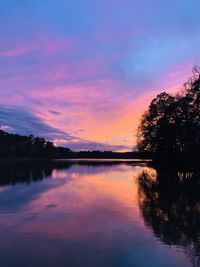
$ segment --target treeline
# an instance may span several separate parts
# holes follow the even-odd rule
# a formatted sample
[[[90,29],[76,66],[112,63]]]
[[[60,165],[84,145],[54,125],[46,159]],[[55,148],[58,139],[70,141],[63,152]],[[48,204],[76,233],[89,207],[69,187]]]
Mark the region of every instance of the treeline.
[[[69,157],[72,152],[69,148],[59,147],[55,147],[53,143],[49,141],[47,141],[43,138],[39,137],[34,137],[33,135],[27,136],[22,136],[17,134],[13,134],[7,133],[1,130],[0,133],[0,157],[3,158],[64,158]]]
[[[174,160],[184,162],[195,161],[199,158],[200,152],[200,69],[196,67],[193,70],[192,76],[183,86],[181,92],[174,96],[164,92],[158,95],[150,104],[148,111],[145,112],[141,120],[138,131],[138,147],[139,151],[153,153],[156,159],[163,159]]]
[[[39,137],[34,137],[33,135],[27,136],[23,136],[16,134],[11,134],[0,130],[0,158],[30,158],[59,159],[76,158],[74,159],[81,158],[89,158],[96,159],[94,158],[103,159],[134,159],[138,158],[143,159],[151,157],[149,153],[133,152],[124,152],[124,153],[108,151],[84,151],[74,152],[68,148],[62,147],[56,147],[51,141],[47,141],[43,138]]]

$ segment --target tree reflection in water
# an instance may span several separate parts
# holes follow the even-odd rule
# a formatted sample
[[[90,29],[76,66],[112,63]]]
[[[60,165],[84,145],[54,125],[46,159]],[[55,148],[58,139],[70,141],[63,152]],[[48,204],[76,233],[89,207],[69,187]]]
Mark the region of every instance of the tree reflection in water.
[[[40,181],[46,178],[51,177],[54,170],[66,170],[76,165],[80,166],[95,167],[107,167],[116,166],[121,164],[134,165],[130,161],[124,162],[118,162],[114,160],[94,162],[87,161],[81,161],[77,159],[73,161],[63,160],[14,160],[7,159],[9,160],[0,160],[0,186],[12,185],[20,183],[26,183],[28,184],[34,182]],[[135,163],[136,166],[142,164],[138,162],[139,163]]]
[[[157,168],[156,170],[151,168],[145,168],[140,173],[138,178],[139,190],[139,206],[144,219],[145,224],[152,229],[156,237],[160,239],[164,243],[168,245],[174,245],[183,247],[185,251],[192,261],[193,266],[200,266],[200,169],[192,169],[188,170],[178,169],[167,169]]]
[[[42,160],[23,160],[19,161],[11,160],[1,160],[0,163],[0,186],[12,185],[20,183],[22,183],[31,184],[29,183],[40,181],[51,176],[54,169],[67,169],[71,167],[71,163],[65,162],[54,161]]]

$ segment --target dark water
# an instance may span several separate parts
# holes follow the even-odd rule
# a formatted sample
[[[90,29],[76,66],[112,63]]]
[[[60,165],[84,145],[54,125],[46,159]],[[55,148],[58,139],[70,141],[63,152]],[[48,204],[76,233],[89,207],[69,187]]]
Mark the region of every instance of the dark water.
[[[199,170],[161,169],[147,167],[146,164],[126,162],[117,163],[112,161],[106,162],[51,162],[15,162],[0,163],[0,267],[50,267],[55,266],[68,267],[127,267],[131,266],[138,267],[181,267],[200,266],[200,179]]]

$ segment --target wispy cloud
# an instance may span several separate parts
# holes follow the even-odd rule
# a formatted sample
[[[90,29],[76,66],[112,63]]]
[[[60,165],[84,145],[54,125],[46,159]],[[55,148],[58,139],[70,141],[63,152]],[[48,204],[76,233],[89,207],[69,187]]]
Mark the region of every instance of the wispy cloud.
[[[75,137],[63,131],[54,128],[44,123],[40,118],[36,116],[32,113],[22,108],[16,107],[14,106],[10,107],[6,107],[2,105],[0,105],[0,122],[1,128],[17,133],[24,135],[29,135],[31,134],[47,138],[48,140],[52,140],[58,138],[63,138],[67,140],[71,140],[75,139]],[[4,128],[5,124],[6,125],[6,129]]]
[[[33,114],[33,113],[21,108],[12,106],[13,107],[7,107],[0,105],[0,129],[6,131],[16,133],[23,135],[27,135],[34,134],[32,135],[43,137],[54,142],[56,145],[68,147],[74,150],[94,150],[92,149],[101,150],[112,150],[117,151],[122,150],[126,150],[130,147],[121,145],[116,146],[106,143],[96,142],[82,139],[77,136],[69,134],[65,131],[60,130],[50,126],[37,116]],[[54,110],[53,115],[59,115]]]
[[[55,142],[57,145],[66,146],[70,148],[75,151],[81,151],[79,150],[88,151],[96,150],[107,151],[130,151],[131,149],[131,147],[130,146],[122,145],[112,145],[108,143],[98,142],[91,141],[87,140],[69,141],[63,140],[55,140]]]

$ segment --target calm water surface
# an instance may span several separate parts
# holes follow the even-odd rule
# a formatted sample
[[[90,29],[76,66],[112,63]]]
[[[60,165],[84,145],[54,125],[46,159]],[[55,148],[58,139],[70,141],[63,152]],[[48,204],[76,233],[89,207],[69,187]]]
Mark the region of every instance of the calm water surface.
[[[10,163],[0,163],[0,267],[67,267],[113,267],[127,267],[131,266],[138,267],[182,267],[199,266],[200,242],[200,222],[199,218],[200,204],[200,194],[198,178],[199,171],[159,170],[148,167],[144,164],[127,162],[54,162],[50,163],[44,162],[26,162]]]

